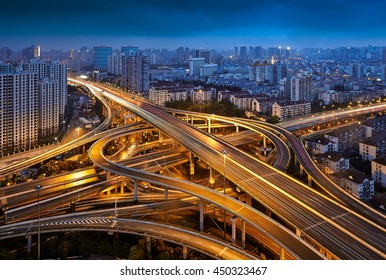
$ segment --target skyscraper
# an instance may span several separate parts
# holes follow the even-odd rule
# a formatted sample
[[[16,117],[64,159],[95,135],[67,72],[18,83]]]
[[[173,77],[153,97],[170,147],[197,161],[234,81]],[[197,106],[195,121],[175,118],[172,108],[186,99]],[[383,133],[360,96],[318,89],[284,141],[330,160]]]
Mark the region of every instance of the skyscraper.
[[[8,62],[10,60],[12,53],[11,49],[7,48],[8,47],[4,47],[0,49],[0,61],[4,63]]]
[[[149,80],[149,56],[144,55],[140,53],[136,53],[133,55],[126,55],[122,56],[122,87],[130,90],[137,93],[139,92],[143,93],[144,92],[148,92],[150,87]]]
[[[112,54],[112,47],[100,46],[98,47],[94,47],[94,70],[107,72],[109,69],[109,58]]]
[[[361,79],[363,77],[364,73],[364,68],[363,64],[359,63],[353,63],[351,64],[350,65],[349,72],[350,76],[357,79]]]

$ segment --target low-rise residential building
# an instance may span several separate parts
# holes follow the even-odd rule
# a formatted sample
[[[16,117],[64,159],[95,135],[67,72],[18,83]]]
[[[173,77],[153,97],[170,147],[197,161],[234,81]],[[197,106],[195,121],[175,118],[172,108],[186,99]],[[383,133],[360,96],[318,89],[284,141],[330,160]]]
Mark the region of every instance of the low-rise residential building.
[[[366,137],[370,137],[374,134],[376,134],[386,130],[386,115],[382,115],[384,116],[378,116],[367,120],[362,123],[362,125],[369,129],[368,136]]]
[[[332,141],[338,144],[338,151],[340,152],[345,151],[350,149],[354,149],[357,150],[357,148],[360,142],[366,139],[366,129],[365,127],[358,124],[351,124],[353,125],[344,126],[334,130],[330,133],[326,133],[325,136]]]
[[[313,155],[323,154],[329,152],[337,152],[338,150],[338,144],[332,141],[326,137],[324,136],[318,136],[318,137],[305,140],[305,146],[310,152]]]
[[[362,157],[364,160],[368,160],[371,161],[377,158],[382,157],[386,157],[386,131],[377,134],[359,143],[359,153]]]
[[[384,158],[379,158],[372,161],[371,163],[371,167],[372,177],[375,181],[376,183],[380,183],[383,187],[386,187],[386,157],[382,157]]]
[[[345,170],[350,168],[349,160],[348,158],[344,158],[340,153],[333,151],[329,152],[322,154],[321,153],[318,157],[320,160],[321,165],[324,172],[328,174],[335,173],[340,171]]]
[[[298,116],[309,114],[311,113],[311,104],[309,101],[305,100],[300,100],[298,101],[279,101],[275,102],[272,106],[272,116],[276,115],[281,119],[285,119],[292,118]]]
[[[344,170],[334,173],[330,174],[330,178],[345,190],[352,194],[360,199],[371,199],[374,195],[374,180],[370,178],[360,171],[352,168]]]

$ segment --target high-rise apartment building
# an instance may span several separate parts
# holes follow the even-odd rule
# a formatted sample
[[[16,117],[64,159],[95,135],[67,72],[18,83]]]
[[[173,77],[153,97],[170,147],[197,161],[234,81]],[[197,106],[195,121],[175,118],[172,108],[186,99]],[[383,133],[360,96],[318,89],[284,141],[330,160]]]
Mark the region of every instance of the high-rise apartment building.
[[[39,99],[39,92],[38,75],[36,72],[32,73],[23,73],[20,68],[16,73],[0,74],[0,156],[4,156],[10,153],[26,150],[35,147],[38,143]]]
[[[350,76],[357,79],[361,79],[364,75],[364,68],[363,64],[359,63],[352,63],[354,64],[350,64],[349,71]]]
[[[10,60],[12,53],[11,49],[7,48],[8,47],[4,47],[0,49],[0,62],[6,63],[7,62]]]
[[[149,56],[144,55],[140,53],[136,53],[133,55],[126,55],[122,56],[122,87],[130,90],[134,92],[148,92],[150,83],[149,82]]]
[[[39,81],[38,90],[39,97],[38,101],[39,109],[39,122],[35,124],[39,129],[39,135],[40,139],[54,135],[58,135],[65,116],[65,110],[67,102],[67,65],[56,61],[46,62],[42,62],[38,60],[33,60],[30,62],[21,64],[22,72],[31,73],[36,73]]]
[[[313,97],[312,98],[311,91],[312,75],[303,75],[299,74],[296,76],[292,77],[290,81],[291,85],[290,92],[290,100],[293,101],[305,100],[312,101]]]
[[[98,47],[94,47],[94,70],[107,72],[109,69],[109,58],[112,54],[112,47],[100,46]]]
[[[385,82],[386,80],[386,64],[382,64],[381,67],[381,80]]]
[[[109,72],[115,75],[121,75],[122,73],[122,55],[119,53],[113,52],[111,56],[109,58],[109,68],[108,72]]]

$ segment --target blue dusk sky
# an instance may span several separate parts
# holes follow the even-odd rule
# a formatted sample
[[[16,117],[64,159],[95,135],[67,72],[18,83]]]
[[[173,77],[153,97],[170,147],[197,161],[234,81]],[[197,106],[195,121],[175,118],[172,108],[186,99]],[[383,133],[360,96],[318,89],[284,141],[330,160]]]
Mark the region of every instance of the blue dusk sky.
[[[45,50],[52,48],[65,50],[82,46],[106,45],[118,48],[123,45],[135,45],[141,48],[168,48],[172,49],[182,46],[197,48],[214,48],[231,49],[235,46],[289,46],[293,48],[315,47],[365,46],[370,45],[386,46],[386,1],[382,0],[367,1],[359,0],[246,0],[96,0],[68,0],[64,1],[46,0],[3,0],[0,9],[0,47],[9,47],[19,49],[34,44],[39,44]]]

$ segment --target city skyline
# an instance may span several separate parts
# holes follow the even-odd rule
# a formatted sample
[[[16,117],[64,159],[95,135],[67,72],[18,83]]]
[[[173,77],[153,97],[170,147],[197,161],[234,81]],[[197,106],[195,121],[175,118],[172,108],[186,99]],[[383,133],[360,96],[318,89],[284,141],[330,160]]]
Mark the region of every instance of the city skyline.
[[[241,1],[227,0],[220,2],[211,0],[205,1],[185,1],[171,0],[159,2],[151,0],[143,1],[128,1],[118,0],[110,2],[85,0],[81,2],[70,0],[64,6],[58,2],[49,2],[42,0],[31,2],[23,0],[16,3],[9,1],[3,4],[0,14],[0,23],[8,28],[0,29],[0,45],[15,48],[21,48],[33,44],[43,45],[45,49],[69,49],[84,46],[110,45],[115,48],[125,45],[136,45],[142,48],[175,48],[179,46],[190,46],[194,48],[222,48],[230,49],[236,45],[260,45],[264,47],[279,46],[295,48],[316,47],[329,47],[377,45],[382,46],[386,45],[385,32],[386,19],[381,13],[386,7],[386,3],[379,1],[374,2],[342,1],[337,2],[329,0],[315,3],[299,0],[288,3],[282,0],[270,1]]]

